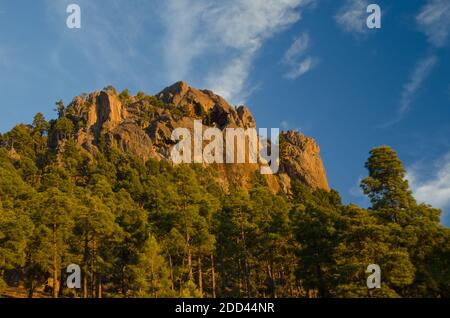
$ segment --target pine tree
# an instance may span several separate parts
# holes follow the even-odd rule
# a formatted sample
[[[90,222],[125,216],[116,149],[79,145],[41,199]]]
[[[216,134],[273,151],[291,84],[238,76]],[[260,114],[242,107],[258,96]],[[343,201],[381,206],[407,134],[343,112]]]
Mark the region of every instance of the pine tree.
[[[110,237],[116,230],[115,217],[110,208],[98,197],[88,193],[81,196],[80,200],[83,204],[78,207],[77,221],[75,225],[75,232],[78,238],[82,253],[83,291],[83,297],[101,297],[99,288],[101,283],[101,279],[110,265],[103,260],[107,260],[110,253],[108,242]]]
[[[411,207],[415,207],[416,203],[409,188],[408,182],[405,178],[405,170],[396,152],[386,145],[381,147],[372,149],[370,153],[371,155],[365,165],[370,175],[360,183],[364,193],[368,195],[372,203],[372,209],[378,211],[386,218],[395,222],[399,222],[406,221],[407,216],[404,212]]]
[[[414,279],[415,269],[406,249],[397,247],[393,239],[392,226],[383,224],[366,210],[353,206],[342,208],[339,218],[338,226],[339,236],[339,243],[333,254],[336,264],[335,270],[336,286],[333,290],[333,295],[340,297],[399,297],[404,287],[410,285]],[[382,273],[382,282],[381,289],[369,290],[366,285],[367,274],[365,269],[371,264],[376,264],[380,266]]]
[[[70,235],[73,231],[74,221],[73,213],[74,209],[74,204],[70,196],[55,188],[51,188],[37,195],[35,205],[37,208],[32,215],[35,222],[40,225],[35,230],[35,240],[39,242],[34,259],[39,261],[35,263],[45,271],[51,273],[52,283],[52,297],[58,297],[61,279],[59,274],[64,265],[64,257],[67,253],[70,243]]]

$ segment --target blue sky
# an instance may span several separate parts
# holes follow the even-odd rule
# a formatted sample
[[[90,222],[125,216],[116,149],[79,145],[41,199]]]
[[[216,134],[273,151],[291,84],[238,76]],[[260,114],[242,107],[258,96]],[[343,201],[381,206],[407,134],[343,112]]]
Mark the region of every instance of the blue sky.
[[[141,90],[154,94],[173,82],[183,79],[195,87],[212,89],[236,104],[246,103],[251,109],[260,127],[280,127],[284,129],[297,129],[317,139],[320,145],[330,185],[339,191],[347,203],[352,202],[366,206],[367,202],[358,189],[358,181],[366,175],[364,164],[372,147],[387,144],[397,150],[406,167],[416,198],[444,209],[443,224],[450,224],[450,0],[445,0],[257,0],[208,1],[204,0],[98,0],[47,0],[0,0],[0,86],[1,104],[0,131],[5,132],[18,122],[30,122],[36,112],[41,111],[49,118],[54,117],[54,102],[62,98],[67,104],[75,95],[100,89],[111,83],[118,89],[128,88],[133,92]],[[382,10],[382,29],[370,30],[365,26],[368,3],[378,3]],[[82,29],[68,29],[66,8],[71,2],[81,6]]]

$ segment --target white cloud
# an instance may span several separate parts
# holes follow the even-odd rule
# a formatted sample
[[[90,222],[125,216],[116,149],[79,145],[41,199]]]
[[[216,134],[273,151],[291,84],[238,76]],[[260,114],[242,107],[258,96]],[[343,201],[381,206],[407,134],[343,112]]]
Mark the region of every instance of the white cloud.
[[[284,30],[301,19],[301,11],[318,0],[229,0],[225,1],[197,0],[138,1],[108,0],[108,7],[93,1],[83,0],[76,1],[81,6],[82,29],[75,31],[62,27],[67,16],[65,8],[72,1],[68,0],[55,1],[47,0],[48,19],[59,26],[54,28],[60,35],[60,42],[55,44],[55,48],[48,58],[54,69],[64,73],[65,63],[71,63],[65,56],[65,52],[78,53],[86,59],[98,83],[109,84],[112,79],[123,78],[139,87],[147,87],[149,81],[168,84],[183,79],[199,87],[205,87],[215,90],[233,102],[243,102],[257,85],[249,82],[249,76],[254,61],[261,47],[274,35]]]
[[[248,89],[248,77],[254,58],[265,41],[294,23],[300,20],[302,9],[316,0],[272,0],[258,1],[236,0],[218,1],[196,0],[170,0],[165,3],[163,23],[166,42],[165,49],[166,63],[171,81],[182,79],[192,79],[192,70],[200,68],[206,76],[195,76],[194,81],[204,82],[207,86],[215,89],[225,97],[234,101],[242,99]],[[202,62],[206,60],[213,63],[213,67],[206,67]]]
[[[423,7],[421,11],[416,18],[419,25],[421,29],[427,36],[429,41],[434,45],[438,47],[442,47],[446,44],[450,37],[450,0],[429,0],[427,4]]]
[[[397,123],[402,119],[404,115],[410,108],[418,91],[419,91],[423,84],[430,75],[434,68],[438,62],[438,58],[434,55],[430,55],[420,60],[416,65],[410,76],[409,80],[404,85],[400,97],[400,104],[397,113],[390,117],[392,118],[379,127],[385,128],[389,127]]]
[[[430,177],[423,177],[422,175],[423,167],[417,165],[406,169],[408,170],[407,179],[409,180],[411,188],[416,199],[420,202],[430,204],[434,207],[444,209],[450,209],[450,153],[449,153],[438,160],[437,160],[431,168],[433,170]]]
[[[188,74],[191,70],[193,59],[199,56],[208,48],[208,44],[205,38],[202,38],[202,33],[197,33],[202,25],[199,18],[206,14],[207,8],[206,4],[201,1],[177,0],[169,0],[164,2],[164,7],[160,10],[164,12],[161,18],[165,34],[164,52],[169,79],[169,81],[175,81],[183,79],[187,79]]]
[[[368,0],[346,0],[344,5],[338,12],[335,16],[335,20],[341,27],[344,31],[349,32],[355,34],[365,34],[368,30],[366,23],[367,19],[367,8],[369,4]]]
[[[438,59],[435,55],[431,55],[419,61],[419,62],[414,70],[410,79],[404,86],[402,91],[401,98],[400,113],[404,113],[409,109],[413,99],[416,93],[421,87],[430,74],[437,63]]]
[[[365,195],[360,185],[361,185],[361,181],[365,178],[360,176],[354,186],[350,188],[349,193],[352,196],[358,198],[365,198]]]
[[[308,56],[302,61],[298,64],[293,67],[285,76],[289,79],[296,79],[305,74],[315,67],[318,63],[318,59],[311,57]]]
[[[298,57],[304,54],[304,52],[308,49],[310,41],[310,37],[307,33],[303,33],[295,39],[291,46],[286,52],[283,59],[285,63],[289,64],[297,62]]]
[[[286,52],[283,59],[283,63],[289,66],[290,70],[285,74],[285,77],[292,80],[296,79],[305,74],[315,67],[318,63],[318,59],[310,56],[304,57],[305,53],[309,47],[310,42],[310,38],[307,33],[303,33],[295,39],[290,48]]]
[[[249,70],[252,59],[252,55],[248,54],[232,60],[227,63],[224,67],[224,69],[211,71],[206,80],[205,86],[223,97],[233,100],[236,104],[242,104],[248,96],[248,92],[243,92],[243,88],[246,87],[246,82],[249,75]]]

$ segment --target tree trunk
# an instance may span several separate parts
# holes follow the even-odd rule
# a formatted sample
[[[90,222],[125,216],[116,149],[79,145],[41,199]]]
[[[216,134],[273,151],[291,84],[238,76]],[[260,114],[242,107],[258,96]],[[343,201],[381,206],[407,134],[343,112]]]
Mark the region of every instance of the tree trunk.
[[[190,236],[187,224],[185,223],[184,225],[186,233],[185,235],[187,252],[188,264],[189,281],[193,281],[193,277],[192,260],[192,254],[190,242]],[[186,194],[184,199],[183,206],[183,213],[186,217],[186,213],[188,206],[188,198]]]
[[[201,256],[198,256],[198,284],[200,293],[202,296],[203,298],[203,282],[202,271]]]
[[[169,257],[169,266],[170,270],[171,284],[171,290],[174,291],[174,283],[173,268],[172,259],[170,253],[168,253]]]
[[[153,260],[151,261],[150,272],[150,279],[151,293],[153,298],[156,298],[156,289],[154,281],[155,280],[155,276]]]
[[[101,299],[102,297],[102,281],[100,276],[98,283],[98,286],[97,297]]]
[[[92,247],[91,270],[91,292],[92,298],[97,298],[97,281],[96,262],[96,241],[94,237]]]
[[[126,296],[126,292],[125,279],[125,266],[123,266],[121,272],[121,289],[123,296]]]
[[[53,283],[52,298],[58,298],[57,279],[58,279],[57,268],[57,255],[56,236],[56,223],[53,223],[53,270]]]
[[[86,232],[85,237],[84,255],[83,274],[83,298],[88,298],[88,281],[87,277],[88,273],[88,266],[89,250],[89,246],[88,235]]]
[[[274,279],[273,265],[268,265],[267,267],[268,271],[269,279],[270,277],[271,286],[271,290],[272,298],[276,298],[275,277]]]
[[[319,281],[318,291],[320,299],[321,298],[326,298],[327,296],[327,292],[324,281],[321,267],[319,266],[321,265],[317,265],[316,268],[316,270]]]
[[[214,256],[212,252],[211,255],[211,266],[212,284],[212,297],[215,298],[216,298],[216,288],[215,273],[214,260]]]
[[[34,281],[32,277],[30,281],[30,286],[28,292],[28,298],[33,298],[34,290]]]
[[[188,267],[189,277],[189,281],[193,281],[194,280],[193,276],[192,259],[192,253],[190,243],[190,235],[187,233],[186,235],[188,260]]]
[[[244,255],[244,269],[245,281],[245,285],[246,293],[247,297],[250,297],[251,292],[250,291],[250,286],[249,269],[248,258],[246,244],[245,234],[243,226],[243,218],[242,213],[240,210],[241,218],[241,237]]]
[[[242,298],[243,283],[242,282],[242,261],[240,257],[239,256],[238,263],[238,288],[239,292],[238,295],[239,298]]]
[[[65,274],[63,269],[61,267],[60,272],[60,280],[58,296],[60,298],[64,297],[63,296],[64,291],[63,286],[64,288],[63,279]]]

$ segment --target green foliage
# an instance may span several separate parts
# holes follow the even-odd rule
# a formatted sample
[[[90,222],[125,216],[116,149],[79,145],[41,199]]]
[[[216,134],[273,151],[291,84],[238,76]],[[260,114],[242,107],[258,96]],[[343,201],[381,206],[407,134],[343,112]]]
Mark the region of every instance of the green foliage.
[[[166,108],[169,106],[161,100],[155,96],[148,96],[144,94],[143,95],[138,93],[137,97],[139,98],[137,99],[142,99],[146,101],[155,107],[160,108]]]
[[[7,286],[7,285],[5,281],[1,278],[0,279],[0,292],[1,292],[8,287]]]
[[[140,100],[145,99],[146,95],[143,91],[139,91],[136,96],[138,100]]]
[[[60,100],[55,103],[56,108],[54,109],[57,111],[59,119],[60,118],[62,118],[64,116],[65,112],[65,106],[63,101],[61,100]]]
[[[124,89],[119,95],[119,98],[124,105],[128,105],[131,101],[131,97],[130,93],[128,89]]]
[[[102,89],[104,90],[103,91],[107,93],[117,94],[117,90],[113,87],[115,86],[109,85],[108,85]]]
[[[44,115],[41,113],[37,113],[34,118],[33,120],[33,124],[34,132],[38,134],[41,138],[42,137],[47,133],[49,128],[49,124],[45,119]]]
[[[53,122],[52,121],[51,130],[51,134],[53,138],[57,140],[68,139],[72,137],[73,135],[74,129],[74,125],[72,121],[66,117],[57,120]]]
[[[408,182],[405,178],[405,170],[395,151],[387,146],[384,146],[371,150],[370,155],[365,167],[369,170],[369,176],[362,181],[361,186],[364,191],[369,197],[373,205],[373,209],[379,211],[384,214],[387,218],[397,222],[406,221],[402,218],[406,216],[401,212],[408,209],[416,204],[409,188]]]
[[[254,175],[250,189],[231,187],[226,193],[218,183],[216,171],[212,168],[190,165],[173,166],[165,161],[150,160],[143,162],[105,144],[92,157],[82,152],[73,137],[75,123],[71,120],[67,109],[60,107],[60,118],[47,122],[42,114],[36,114],[32,126],[18,125],[0,137],[0,292],[7,284],[26,286],[30,296],[48,280],[52,297],[366,297],[450,297],[450,249],[449,230],[439,225],[440,211],[429,206],[417,204],[411,194],[402,165],[395,152],[386,146],[372,150],[366,166],[370,175],[362,182],[363,189],[372,201],[370,210],[343,204],[337,191],[313,190],[298,180],[293,180],[290,194],[274,193],[263,176]],[[75,291],[65,288],[66,274],[64,270],[69,264],[80,264],[82,271],[82,289]],[[371,264],[379,264],[382,271],[382,289],[368,290],[366,286],[366,267]],[[148,107],[148,116],[156,108],[175,110],[173,105],[167,105],[154,96],[142,94],[137,95],[139,107]],[[125,102],[132,98],[126,90],[119,95]]]

